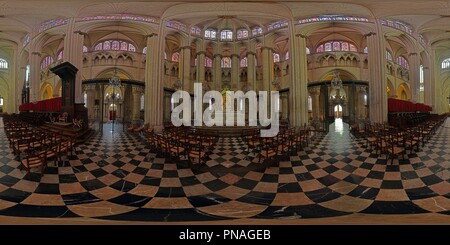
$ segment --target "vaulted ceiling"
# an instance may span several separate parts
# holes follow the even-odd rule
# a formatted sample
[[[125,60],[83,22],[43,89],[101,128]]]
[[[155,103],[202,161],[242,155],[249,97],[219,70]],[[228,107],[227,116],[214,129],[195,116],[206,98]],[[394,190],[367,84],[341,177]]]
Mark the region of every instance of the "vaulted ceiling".
[[[325,0],[306,1],[302,0],[289,1],[258,1],[248,0],[244,2],[234,1],[219,1],[215,0],[179,1],[173,2],[169,1],[105,0],[8,0],[0,2],[0,40],[7,40],[19,43],[27,33],[44,21],[57,18],[64,18],[111,14],[131,14],[153,16],[159,18],[184,20],[188,24],[201,24],[212,18],[201,10],[214,8],[223,13],[238,16],[242,13],[248,13],[244,19],[235,19],[234,24],[239,24],[241,20],[252,23],[267,22],[278,17],[288,19],[297,19],[327,14],[339,14],[373,18],[389,18],[402,21],[411,25],[415,31],[421,34],[428,40],[441,46],[450,46],[450,0],[364,0],[339,0],[335,1]],[[253,15],[254,19],[250,20]]]

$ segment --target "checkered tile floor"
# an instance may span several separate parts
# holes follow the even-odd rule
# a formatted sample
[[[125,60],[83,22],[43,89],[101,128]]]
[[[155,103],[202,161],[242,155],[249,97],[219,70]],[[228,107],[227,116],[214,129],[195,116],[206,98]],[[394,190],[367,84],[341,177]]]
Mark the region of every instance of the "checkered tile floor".
[[[97,134],[88,142],[77,147],[76,154],[57,163],[57,168],[51,160],[43,175],[36,173],[28,175],[18,169],[19,163],[9,149],[4,132],[0,128],[0,215],[26,217],[95,217],[99,219],[138,221],[198,221],[243,218],[311,218],[341,216],[354,213],[381,214],[450,213],[450,118],[418,152],[406,156],[405,160],[394,160],[393,164],[386,164],[385,155],[379,156],[368,150],[363,141],[350,139],[345,126],[343,132],[334,130],[333,124],[328,135],[316,138],[305,150],[296,152],[269,168],[258,163],[254,153],[248,154],[246,145],[239,138],[221,139],[210,155],[206,165],[191,170],[186,162],[175,162],[149,150],[139,137],[120,132]]]

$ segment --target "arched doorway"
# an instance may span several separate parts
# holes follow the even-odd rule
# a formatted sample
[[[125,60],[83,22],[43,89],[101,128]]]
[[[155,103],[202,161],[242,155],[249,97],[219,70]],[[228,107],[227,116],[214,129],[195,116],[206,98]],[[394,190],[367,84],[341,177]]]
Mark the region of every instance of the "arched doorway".
[[[334,108],[334,116],[337,120],[337,118],[342,118],[342,106],[340,105],[335,105]]]

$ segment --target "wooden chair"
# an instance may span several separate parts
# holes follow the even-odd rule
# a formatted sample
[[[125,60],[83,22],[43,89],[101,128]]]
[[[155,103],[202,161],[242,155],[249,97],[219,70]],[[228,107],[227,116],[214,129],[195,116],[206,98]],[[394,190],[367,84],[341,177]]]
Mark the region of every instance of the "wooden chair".
[[[44,149],[40,151],[30,151],[25,158],[21,160],[21,166],[26,170],[29,175],[31,168],[41,168],[41,173],[45,169],[47,162],[47,151],[44,147]]]

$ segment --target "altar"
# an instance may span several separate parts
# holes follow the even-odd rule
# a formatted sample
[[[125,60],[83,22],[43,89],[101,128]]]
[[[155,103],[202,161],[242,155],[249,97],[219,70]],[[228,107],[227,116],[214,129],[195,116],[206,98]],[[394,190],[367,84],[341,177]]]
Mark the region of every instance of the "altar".
[[[215,120],[217,121],[221,121],[223,122],[223,126],[237,126],[238,118],[242,121],[244,125],[238,125],[241,126],[248,126],[245,124],[247,124],[245,120],[245,115],[243,112],[239,111],[230,112],[224,111],[216,111],[215,114]],[[233,125],[227,125],[227,120],[231,120],[233,123]]]

